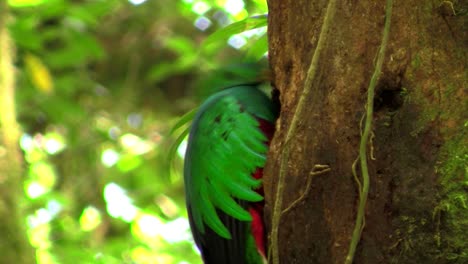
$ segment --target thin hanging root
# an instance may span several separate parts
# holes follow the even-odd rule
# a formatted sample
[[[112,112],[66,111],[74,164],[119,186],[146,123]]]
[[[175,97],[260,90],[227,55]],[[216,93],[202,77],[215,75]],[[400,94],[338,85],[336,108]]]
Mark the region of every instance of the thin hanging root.
[[[374,148],[373,139],[375,138],[375,134],[372,130],[371,132],[370,141],[370,156],[371,160],[375,161],[376,159],[374,155]]]
[[[442,1],[440,5],[438,6],[441,7],[444,5],[449,7],[447,8],[450,8],[450,12],[451,10],[454,17],[455,16],[457,15],[455,11],[454,6],[452,1]]]
[[[306,188],[299,198],[297,199],[292,203],[285,209],[282,211],[282,215],[286,213],[296,206],[302,201],[304,200],[308,193],[309,193],[313,176],[319,175],[331,171],[331,168],[327,165],[316,164],[311,172],[307,180],[306,187]]]
[[[352,166],[352,173],[356,183],[358,186],[358,190],[360,195],[362,192],[362,186],[361,182],[358,177],[356,170],[356,167],[359,160],[359,157],[357,157],[353,163]]]
[[[361,138],[362,136],[363,128],[362,130],[364,120],[366,115],[364,114],[366,113],[364,113],[361,118],[360,120],[359,127],[360,134]]]

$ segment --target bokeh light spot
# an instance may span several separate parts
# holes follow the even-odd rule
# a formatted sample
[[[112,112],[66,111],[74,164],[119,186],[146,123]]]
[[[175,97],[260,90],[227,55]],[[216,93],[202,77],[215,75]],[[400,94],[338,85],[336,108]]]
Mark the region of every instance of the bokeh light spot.
[[[46,188],[39,183],[35,181],[28,183],[26,188],[26,192],[29,198],[34,199],[41,196],[42,195],[47,192]]]
[[[194,26],[199,29],[199,30],[204,31],[210,27],[212,23],[207,17],[203,16],[200,16],[202,17],[197,18],[194,23]]]
[[[193,12],[199,15],[203,15],[205,13],[212,8],[205,2],[203,1],[197,1],[194,5],[193,3],[192,10]]]
[[[123,147],[130,153],[135,155],[139,155],[144,154],[151,150],[154,146],[153,145],[150,141],[146,141],[137,136],[133,134],[128,133],[123,135],[120,138],[120,142]]]
[[[142,124],[143,120],[143,116],[141,114],[137,113],[132,113],[128,115],[127,119],[127,123],[133,128],[139,128]]]
[[[184,139],[178,147],[177,150],[177,154],[182,158],[184,158],[186,152],[187,146],[187,139]]]
[[[225,10],[229,13],[234,15],[239,13],[239,12],[243,11],[244,7],[244,2],[241,0],[227,0],[224,6]]]
[[[47,134],[46,137],[44,145],[46,152],[52,155],[56,154],[62,151],[65,147],[64,139],[60,134],[54,133],[49,133],[51,134]]]
[[[21,149],[22,149],[26,152],[30,151],[34,146],[34,143],[33,138],[28,134],[26,133],[22,135],[20,139],[20,145]]]
[[[236,49],[240,49],[241,48],[245,45],[247,44],[247,42],[245,38],[239,35],[234,35],[229,38],[228,43],[229,45]]]
[[[147,1],[145,0],[129,0],[130,3],[134,5],[139,5]]]
[[[119,153],[112,149],[107,149],[103,151],[101,155],[101,162],[107,167],[111,167],[116,163],[117,163],[120,157]]]
[[[94,207],[92,206],[88,206],[88,207],[84,209],[82,214],[79,220],[81,228],[84,231],[90,231],[97,227],[101,222],[101,215],[99,211]]]
[[[162,222],[156,217],[151,215],[142,215],[137,221],[138,226],[142,233],[148,236],[152,237],[158,235],[159,231],[161,231],[163,226]]]
[[[108,183],[104,188],[104,197],[107,204],[107,210],[110,215],[115,218],[119,218],[127,222],[131,222],[136,216],[138,211],[136,207],[132,203],[131,199],[127,196],[125,190],[118,185],[114,183]]]

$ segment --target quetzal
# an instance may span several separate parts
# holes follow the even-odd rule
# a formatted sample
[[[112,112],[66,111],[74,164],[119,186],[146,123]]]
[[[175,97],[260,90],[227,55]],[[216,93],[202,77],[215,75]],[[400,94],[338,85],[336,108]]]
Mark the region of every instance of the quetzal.
[[[273,134],[276,110],[271,100],[253,84],[231,87],[216,93],[208,98],[201,106],[195,116],[191,126],[185,158],[184,175],[187,207],[190,224],[194,239],[201,252],[205,264],[258,264],[265,263],[266,241],[263,219],[263,192],[261,180],[269,142]]]

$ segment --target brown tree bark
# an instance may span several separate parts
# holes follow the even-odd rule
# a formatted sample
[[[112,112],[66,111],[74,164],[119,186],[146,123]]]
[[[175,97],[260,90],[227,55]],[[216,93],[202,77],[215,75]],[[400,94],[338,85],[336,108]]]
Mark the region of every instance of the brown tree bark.
[[[394,0],[390,33],[382,73],[378,81],[373,104],[372,135],[367,149],[370,186],[365,213],[365,223],[353,263],[468,263],[468,143],[467,134],[468,106],[466,82],[466,23],[468,4],[463,1],[402,1]],[[304,83],[321,30],[328,1],[288,0],[269,0],[269,54],[273,77],[273,86],[280,92],[281,113],[265,170],[266,223],[272,219],[282,158],[286,157],[286,177],[281,208],[285,209],[297,200],[306,189],[310,177],[310,188],[301,201],[280,216],[278,250],[281,263],[345,263],[355,223],[359,199],[359,189],[352,173],[352,165],[358,156],[368,87],[381,43],[385,17],[385,1],[337,1],[335,16],[331,21],[329,35],[318,61],[318,69],[305,102],[306,111],[298,116],[298,128],[289,142],[290,154],[284,156],[285,142],[300,97],[305,89]],[[315,165],[328,165],[331,170],[311,177]],[[357,166],[358,175],[362,172]]]
[[[22,166],[22,158],[18,143],[20,134],[20,129],[16,120],[16,116],[14,91],[15,83],[13,62],[14,54],[14,48],[8,32],[7,21],[9,17],[6,1],[1,1],[0,4],[0,112],[0,218],[0,262],[5,263],[13,263],[26,264],[35,263],[34,251],[29,243],[26,233],[26,223],[25,218],[21,211],[22,198],[21,194],[23,190],[21,179],[23,171]]]

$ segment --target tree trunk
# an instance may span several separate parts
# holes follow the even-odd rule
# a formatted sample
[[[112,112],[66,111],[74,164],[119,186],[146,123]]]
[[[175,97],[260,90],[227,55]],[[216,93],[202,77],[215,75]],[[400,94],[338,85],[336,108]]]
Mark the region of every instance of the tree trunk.
[[[16,119],[14,88],[15,83],[13,61],[14,48],[8,32],[7,23],[7,19],[9,18],[6,1],[1,1],[0,6],[0,108],[0,214],[1,219],[0,222],[0,258],[2,263],[11,263],[28,264],[35,263],[34,258],[34,252],[27,238],[26,231],[26,222],[21,210],[21,195],[23,188],[21,180],[22,174],[22,158],[18,143],[20,134],[20,129]]]
[[[373,99],[372,132],[367,145],[367,159],[370,183],[363,227],[353,263],[468,263],[468,144],[467,133],[468,105],[466,83],[466,19],[468,6],[466,1],[394,1],[389,34],[381,75],[376,86]],[[281,113],[265,169],[266,215],[267,224],[274,216],[274,206],[280,192],[283,197],[279,207],[284,210],[296,201],[295,205],[282,214],[279,222],[278,249],[280,263],[345,263],[355,225],[360,197],[360,189],[352,172],[353,162],[359,157],[361,134],[364,128],[369,83],[377,65],[377,55],[382,45],[382,35],[386,14],[385,1],[337,1],[335,12],[331,19],[328,37],[318,58],[317,72],[309,86],[306,80],[319,37],[329,1],[287,0],[269,0],[269,54],[273,77],[273,85],[280,93]],[[305,96],[304,111],[298,111],[298,100],[307,88],[311,92]],[[284,189],[278,192],[278,184],[282,169],[285,173]],[[328,165],[331,170],[316,174],[317,165]],[[357,174],[360,178],[362,169],[358,162]],[[289,137],[286,141],[293,125],[298,126]],[[274,231],[270,240],[270,249],[274,241]],[[307,190],[302,199],[297,200]]]

